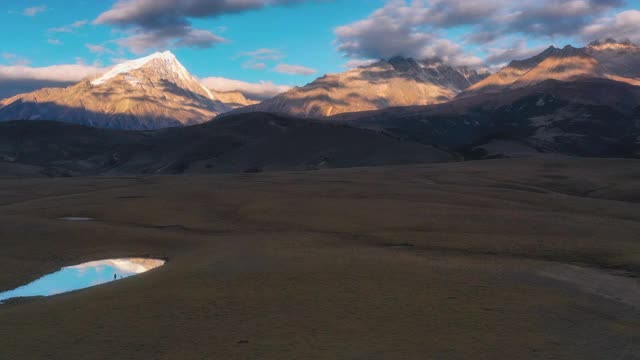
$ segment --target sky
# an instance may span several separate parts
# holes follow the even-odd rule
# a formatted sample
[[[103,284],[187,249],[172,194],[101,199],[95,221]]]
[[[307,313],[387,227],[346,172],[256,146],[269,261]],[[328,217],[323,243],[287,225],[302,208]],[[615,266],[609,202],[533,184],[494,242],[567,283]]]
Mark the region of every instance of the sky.
[[[301,86],[324,74],[338,72],[379,59],[400,56],[419,58],[439,58],[448,63],[495,70],[512,60],[530,57],[550,46],[583,46],[593,40],[610,37],[640,42],[640,0],[539,0],[535,1],[491,0],[143,0],[3,0],[0,4],[1,43],[0,54],[0,98],[46,86],[64,86],[99,73],[120,62],[144,56],[157,51],[171,50],[187,69],[209,86],[220,91],[239,90],[254,98],[270,97],[293,86]]]

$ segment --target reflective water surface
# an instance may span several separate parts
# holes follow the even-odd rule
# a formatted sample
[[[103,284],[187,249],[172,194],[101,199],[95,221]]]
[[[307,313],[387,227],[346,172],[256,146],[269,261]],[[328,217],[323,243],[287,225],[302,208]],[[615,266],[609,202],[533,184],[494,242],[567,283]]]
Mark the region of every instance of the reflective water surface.
[[[4,292],[0,292],[0,303],[8,299],[23,297],[44,296],[49,296],[98,285],[117,280],[142,273],[160,266],[164,265],[164,260],[140,258],[123,258],[121,259],[112,259],[89,262],[78,265],[65,267],[54,273],[49,274],[31,283],[9,291]]]

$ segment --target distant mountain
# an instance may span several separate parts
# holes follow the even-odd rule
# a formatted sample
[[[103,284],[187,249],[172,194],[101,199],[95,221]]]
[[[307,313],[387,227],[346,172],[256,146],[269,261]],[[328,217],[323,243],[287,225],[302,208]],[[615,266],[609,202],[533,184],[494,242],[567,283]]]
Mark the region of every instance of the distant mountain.
[[[461,154],[468,159],[517,156],[547,153],[584,156],[640,158],[640,85],[638,66],[639,47],[629,42],[619,42],[610,39],[602,42],[594,42],[584,48],[567,46],[562,49],[551,47],[531,58],[512,62],[498,72],[471,86],[450,102],[429,106],[416,106],[334,116],[332,120],[386,132],[392,135],[444,148]]]
[[[161,52],[139,59],[121,63],[96,79],[83,81],[67,88],[50,88],[16,96],[0,101],[0,121],[19,120],[57,120],[97,127],[138,130],[144,130],[198,124],[209,120],[216,115],[242,105],[247,99],[235,98],[232,104],[227,104],[205,87],[183,67],[171,52]],[[217,94],[223,99],[224,94]]]
[[[210,90],[216,99],[222,102],[226,105],[235,109],[236,108],[250,105],[254,105],[259,103],[259,101],[248,99],[241,92],[237,91],[218,91],[211,89]]]
[[[580,78],[572,81],[546,80],[532,85],[510,89],[502,92],[478,94],[474,96],[464,96],[447,103],[438,105],[395,108],[361,113],[343,114],[329,119],[339,122],[386,132],[393,136],[420,142],[462,154],[467,159],[520,156],[547,153],[580,156],[640,158],[640,87],[622,82],[597,78]]]
[[[262,111],[288,114],[305,117],[323,117],[348,112],[372,110],[396,106],[423,105],[435,104],[448,101],[455,97],[459,92],[485,78],[488,74],[478,72],[468,67],[453,67],[435,59],[418,61],[410,58],[394,57],[387,61],[383,60],[370,65],[352,69],[342,73],[326,75],[303,87],[298,87],[259,104],[240,109],[234,112]]]
[[[332,168],[454,161],[455,157],[445,151],[411,141],[403,141],[378,132],[343,125],[261,113],[233,115],[197,126],[163,129],[147,132],[101,129],[50,121],[16,121],[0,123],[0,168],[7,173],[18,170],[20,174],[59,176],[109,174],[153,174],[255,172],[275,170],[309,170]]]
[[[471,86],[457,97],[462,97],[490,93],[495,93],[535,85],[547,80],[572,81],[585,78],[592,78],[609,79],[640,86],[640,65],[638,65],[640,51],[637,46],[630,43],[619,43],[609,39],[606,43],[595,42],[584,48],[576,48],[569,45],[561,49],[552,46],[535,56],[525,60],[513,61],[507,66],[483,80]]]
[[[603,41],[595,41],[589,44],[585,49],[587,53],[596,59],[613,74],[625,78],[640,79],[640,47],[630,41],[617,41],[613,39],[607,39]]]

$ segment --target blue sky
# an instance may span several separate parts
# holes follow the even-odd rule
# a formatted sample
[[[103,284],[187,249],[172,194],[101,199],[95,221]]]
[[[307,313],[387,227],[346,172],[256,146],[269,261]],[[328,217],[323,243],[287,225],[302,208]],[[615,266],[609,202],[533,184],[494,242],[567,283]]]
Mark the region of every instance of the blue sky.
[[[399,55],[417,57],[438,57],[452,64],[496,68],[512,59],[527,57],[552,44],[559,46],[569,43],[579,46],[599,37],[625,37],[637,41],[640,33],[640,2],[636,0],[576,0],[562,1],[540,0],[535,4],[506,0],[353,0],[196,0],[185,6],[179,2],[143,0],[98,1],[78,0],[9,0],[0,2],[0,22],[3,26],[0,65],[0,95],[11,93],[11,86],[21,90],[24,84],[16,84],[20,77],[60,83],[76,81],[90,71],[99,71],[125,59],[137,58],[157,50],[171,50],[196,77],[240,80],[246,83],[268,82],[281,85],[302,85],[326,73],[344,71],[348,64],[359,64],[367,60]]]
[[[285,55],[281,62],[302,65],[324,72],[341,71],[341,66],[345,61],[332,45],[334,39],[333,28],[366,16],[384,1],[364,0],[343,2],[306,4],[295,6],[282,6],[206,19],[198,19],[193,23],[198,27],[212,30],[229,40],[208,49],[170,48],[183,64],[195,75],[201,77],[216,75],[248,81],[271,80],[278,83],[297,83],[312,80],[314,76],[296,76],[248,69],[242,65],[251,59],[240,54],[263,48],[277,49]],[[122,53],[112,54],[96,54],[89,51],[85,44],[102,44],[119,36],[110,26],[88,24],[72,32],[51,33],[47,30],[62,27],[84,20],[92,21],[101,13],[109,9],[113,2],[105,1],[61,0],[0,2],[0,22],[8,29],[21,36],[15,37],[3,31],[3,53],[15,54],[29,61],[31,66],[44,66],[77,62],[78,57],[87,63],[99,61],[106,65],[112,64],[112,58],[133,58],[141,56],[126,50]],[[32,17],[21,14],[26,8],[43,6],[47,9]],[[49,44],[48,39],[60,41],[60,45]],[[116,47],[110,46],[116,52]]]
[[[205,49],[182,47],[169,48],[187,68],[198,77],[217,76],[249,82],[271,81],[277,84],[302,85],[325,73],[344,71],[343,64],[347,61],[335,50],[333,28],[365,17],[374,9],[385,2],[374,0],[356,1],[302,4],[297,6],[278,6],[237,14],[194,20],[194,26],[210,30],[224,37],[228,41]],[[39,67],[80,62],[108,66],[123,58],[136,58],[156,50],[151,49],[140,55],[107,43],[121,36],[118,30],[106,25],[94,25],[90,23],[101,13],[109,9],[113,3],[108,1],[60,0],[35,1],[0,2],[0,22],[20,36],[16,37],[3,31],[3,54],[14,54],[16,58],[1,58],[0,62],[9,65],[23,61],[32,67]],[[248,66],[252,61],[251,57],[243,54],[266,48],[276,50],[284,57],[278,60],[260,60],[268,66],[264,69],[254,69]],[[282,74],[272,69],[280,63],[303,66],[317,71],[313,74],[305,75]],[[85,19],[89,23],[70,32],[56,32],[49,29],[61,28]],[[115,53],[91,53],[86,44],[103,45]],[[46,10],[31,16],[23,15],[24,9],[46,6]]]

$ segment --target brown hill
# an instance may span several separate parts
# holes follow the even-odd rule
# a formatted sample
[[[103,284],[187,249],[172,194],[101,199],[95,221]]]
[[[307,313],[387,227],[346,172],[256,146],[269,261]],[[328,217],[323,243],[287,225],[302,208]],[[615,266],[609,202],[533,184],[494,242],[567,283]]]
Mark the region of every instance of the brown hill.
[[[42,173],[53,176],[99,174],[161,174],[194,173],[251,172],[275,170],[304,170],[324,168],[385,165],[450,161],[456,159],[448,153],[416,142],[400,140],[378,132],[342,125],[261,113],[251,113],[230,116],[197,126],[156,130],[147,132],[91,128],[58,122],[26,121],[14,121],[0,124],[0,162],[41,167]]]
[[[468,158],[528,155],[539,153],[554,153],[570,155],[608,157],[640,157],[640,87],[607,79],[589,78],[580,78],[573,81],[546,80],[537,84],[496,93],[479,94],[462,97],[448,103],[430,106],[404,107],[352,114],[345,114],[331,118],[336,121],[387,132],[396,136],[446,148],[463,154]]]

